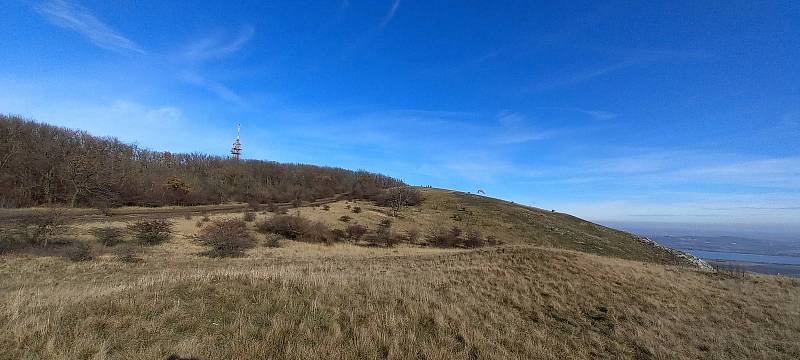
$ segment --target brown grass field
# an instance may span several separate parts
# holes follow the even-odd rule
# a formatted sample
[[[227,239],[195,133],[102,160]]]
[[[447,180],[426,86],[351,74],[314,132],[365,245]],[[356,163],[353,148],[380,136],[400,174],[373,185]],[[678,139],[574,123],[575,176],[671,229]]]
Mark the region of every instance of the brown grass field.
[[[565,215],[464,194],[428,189],[422,206],[404,209],[393,225],[397,231],[415,227],[422,231],[437,224],[475,227],[506,242],[501,246],[470,250],[430,248],[408,245],[391,248],[365,248],[342,242],[331,246],[283,240],[280,248],[255,247],[244,258],[212,259],[197,255],[205,249],[190,238],[198,232],[198,216],[186,220],[178,208],[172,214],[178,232],[165,244],[138,249],[141,263],[121,263],[113,255],[113,249],[97,248],[101,255],[89,262],[74,262],[30,251],[0,256],[0,359],[164,359],[171,354],[202,359],[485,359],[578,359],[601,358],[663,359],[800,359],[800,282],[789,278],[695,270],[657,249],[649,247],[626,234]],[[370,228],[389,215],[386,209],[364,203],[331,202],[329,211],[310,206],[291,211],[342,228],[345,224],[336,219],[346,214]],[[87,230],[100,225],[120,226],[148,212],[119,210],[111,217],[77,213],[68,236],[79,241],[92,242]],[[220,208],[211,218],[241,216]],[[364,210],[356,215],[345,207],[361,206]]]

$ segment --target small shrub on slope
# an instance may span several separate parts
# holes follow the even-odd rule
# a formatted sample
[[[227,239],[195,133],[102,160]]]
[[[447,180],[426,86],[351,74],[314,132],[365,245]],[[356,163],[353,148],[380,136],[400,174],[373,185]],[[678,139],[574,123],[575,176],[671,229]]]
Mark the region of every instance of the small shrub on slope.
[[[353,239],[354,240],[359,240],[368,232],[368,228],[365,226],[357,224],[353,224],[347,226],[346,230],[345,230],[349,238]]]
[[[99,227],[91,230],[90,233],[95,236],[96,240],[101,244],[105,246],[113,246],[123,242],[124,232],[122,229],[115,227]]]
[[[161,218],[157,219],[150,219],[140,220],[127,226],[127,229],[132,232],[135,239],[136,239],[145,245],[155,245],[168,240],[172,232],[173,223],[166,219]]]
[[[308,220],[302,217],[293,215],[276,215],[271,218],[258,223],[257,226],[257,231],[264,233],[273,233],[281,235],[288,239],[296,240],[303,234],[310,224]]]
[[[76,262],[91,261],[94,257],[94,252],[90,245],[82,242],[78,242],[68,248],[65,252],[65,257],[71,261]]]
[[[236,219],[217,220],[203,229],[197,237],[197,241],[212,248],[202,254],[210,257],[237,257],[242,256],[247,249],[252,248],[255,244],[255,240],[248,231],[246,223],[242,220]]]

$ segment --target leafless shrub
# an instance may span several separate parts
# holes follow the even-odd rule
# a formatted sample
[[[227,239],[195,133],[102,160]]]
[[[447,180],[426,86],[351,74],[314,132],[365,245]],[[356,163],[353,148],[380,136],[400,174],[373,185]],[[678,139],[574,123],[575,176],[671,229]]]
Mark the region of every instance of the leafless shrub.
[[[392,225],[392,219],[387,218],[382,220],[381,220],[378,225],[380,229],[381,228],[390,229]]]
[[[262,207],[259,201],[255,200],[251,200],[249,201],[248,202],[248,209],[254,212],[256,212],[261,211]]]
[[[193,216],[192,213],[187,212],[187,213],[184,214],[184,219],[187,220],[192,220]]]
[[[330,244],[339,240],[339,234],[333,232],[326,224],[319,222],[312,222],[300,216],[294,215],[276,215],[270,219],[257,223],[257,231],[268,234],[272,233],[277,234],[289,239],[307,242],[324,243]]]
[[[3,229],[0,232],[0,255],[10,253],[24,246],[24,242],[20,241],[18,237],[14,234]]]
[[[118,249],[115,253],[117,260],[124,263],[137,263],[143,261],[138,255],[135,248],[132,246],[123,246]]]
[[[258,223],[256,227],[258,232],[265,233],[275,233],[283,236],[286,238],[294,240],[300,237],[310,225],[309,221],[303,217],[292,215],[276,215],[271,218]]]
[[[356,207],[353,207],[351,211],[353,211],[351,212],[357,214],[362,212],[362,208],[358,206],[354,206]]]
[[[277,248],[280,247],[280,241],[284,239],[284,237],[278,234],[274,233],[266,234],[266,238],[264,244],[265,247],[273,248]]]
[[[328,211],[330,210],[330,206],[326,204],[327,205],[323,205],[322,208],[323,211]]]
[[[486,244],[489,246],[494,246],[502,244],[503,243],[499,240],[498,240],[496,236],[489,234],[486,238]]]
[[[113,246],[118,244],[122,242],[124,237],[124,232],[121,228],[113,227],[98,227],[90,230],[90,232],[96,239],[99,243],[105,246]]]
[[[342,239],[348,238],[348,235],[346,231],[336,228],[330,230],[335,237],[337,242],[338,241]]]
[[[247,249],[251,248],[255,245],[255,241],[248,231],[246,223],[242,220],[236,219],[225,219],[212,222],[209,226],[205,227],[195,239],[202,244],[212,248],[202,254],[209,257],[237,257],[242,256]]]
[[[256,213],[252,211],[246,211],[243,215],[243,220],[246,222],[251,222],[255,220],[256,218]]]
[[[67,222],[67,216],[63,211],[55,208],[51,208],[43,213],[35,215],[25,220],[20,223],[22,237],[31,245],[47,246],[49,242],[53,240],[56,235],[62,234],[68,229]]]
[[[467,233],[462,242],[463,246],[469,248],[474,248],[481,247],[485,246],[485,240],[480,232],[476,230],[472,230]]]
[[[376,196],[375,201],[377,205],[391,208],[395,217],[402,209],[403,206],[415,206],[422,202],[423,198],[421,192],[408,186],[399,186],[384,190]]]
[[[339,221],[346,222],[346,223],[353,219],[352,218],[352,217],[345,215],[344,215],[339,218]]]
[[[167,219],[163,218],[159,218],[155,219],[143,219],[131,224],[127,225],[127,229],[132,232],[135,239],[145,245],[155,245],[168,240],[172,232],[173,223]]]
[[[300,239],[305,242],[320,243],[331,244],[339,240],[337,234],[333,233],[327,225],[321,222],[312,222],[305,230]]]
[[[365,226],[357,224],[351,224],[346,227],[346,232],[349,238],[356,240],[360,240],[368,231],[368,228]]]
[[[76,262],[91,261],[94,257],[94,252],[91,246],[83,242],[77,242],[67,248],[64,253],[66,258],[71,261]]]
[[[462,242],[461,235],[463,231],[459,228],[454,226],[454,227],[447,229],[440,227],[436,227],[430,230],[428,234],[426,234],[426,239],[429,244],[438,247],[459,247]]]
[[[415,243],[419,240],[420,234],[418,229],[416,228],[412,228],[405,230],[404,233],[405,240],[411,243]]]

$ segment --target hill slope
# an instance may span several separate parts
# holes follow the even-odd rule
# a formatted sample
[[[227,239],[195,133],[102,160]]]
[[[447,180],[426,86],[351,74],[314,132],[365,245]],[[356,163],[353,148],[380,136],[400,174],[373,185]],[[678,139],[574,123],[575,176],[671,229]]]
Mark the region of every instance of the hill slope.
[[[305,217],[316,219],[344,228],[345,224],[337,220],[343,215],[353,217],[352,223],[360,223],[374,228],[382,219],[391,218],[394,223],[393,227],[400,230],[415,228],[423,232],[435,226],[447,227],[456,226],[466,230],[473,229],[495,236],[505,243],[533,245],[574,250],[601,255],[665,264],[696,266],[695,262],[681,254],[645,241],[638,236],[592,223],[570,215],[520,205],[492,198],[454,191],[430,188],[419,188],[425,199],[419,206],[403,208],[398,217],[391,216],[386,208],[376,206],[367,201],[355,201],[351,203],[341,201],[330,204],[330,211],[324,211],[318,208],[304,208],[299,212]],[[363,212],[355,214],[346,207],[363,207]]]
[[[757,276],[737,277],[531,246],[511,246],[469,251],[457,250],[371,249],[342,245],[329,246],[292,243],[281,249],[255,249],[244,259],[218,260],[158,251],[140,264],[122,264],[110,259],[78,264],[43,258],[5,258],[0,266],[0,358],[95,359],[165,359],[170,353],[206,359],[290,358],[389,359],[423,358],[436,359],[490,358],[547,359],[629,358],[642,359],[797,359],[800,355],[800,307],[800,283],[789,279]]]

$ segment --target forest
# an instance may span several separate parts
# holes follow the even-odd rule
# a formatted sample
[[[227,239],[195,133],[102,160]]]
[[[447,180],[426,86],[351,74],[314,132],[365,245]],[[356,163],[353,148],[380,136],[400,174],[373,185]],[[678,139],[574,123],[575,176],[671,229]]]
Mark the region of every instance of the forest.
[[[0,208],[15,208],[48,205],[63,205],[73,207],[96,207],[186,205],[216,204],[233,201],[267,203],[299,203],[340,195],[358,199],[370,199],[376,197],[385,189],[403,185],[402,181],[380,174],[338,168],[257,160],[237,160],[233,158],[195,153],[174,153],[149,150],[111,138],[94,136],[86,132],[41,123],[14,116],[0,115]]]

